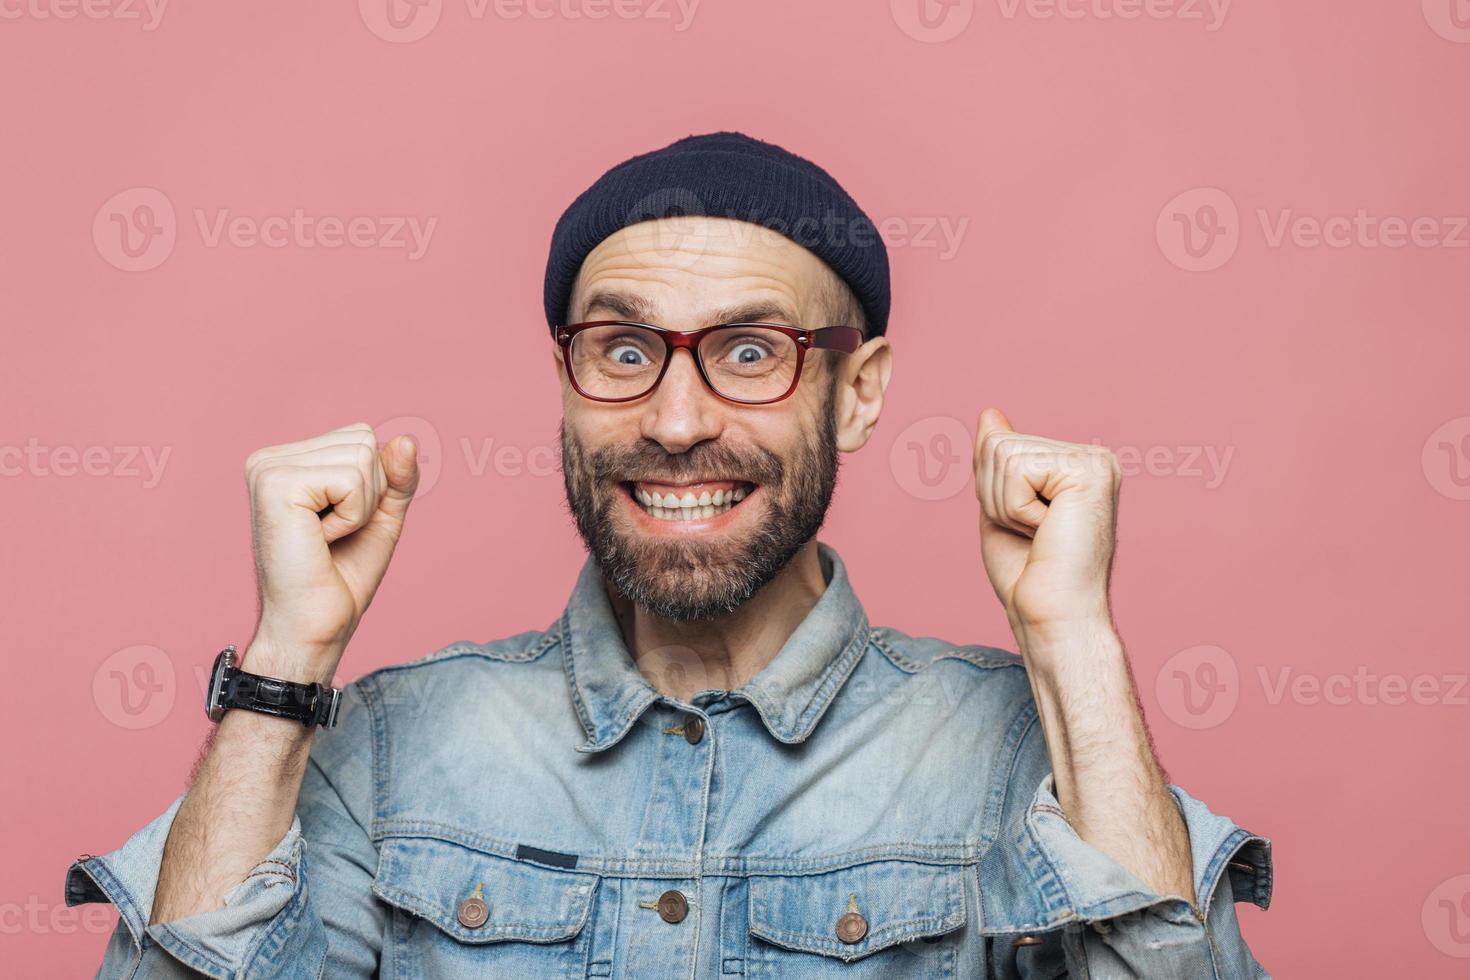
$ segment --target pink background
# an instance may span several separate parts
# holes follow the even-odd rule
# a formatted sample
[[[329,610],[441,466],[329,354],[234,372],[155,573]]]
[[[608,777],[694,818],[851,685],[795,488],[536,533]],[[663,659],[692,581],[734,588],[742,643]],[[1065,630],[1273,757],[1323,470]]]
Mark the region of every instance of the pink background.
[[[980,407],[1000,404],[1022,431],[1117,448],[1127,466],[1115,604],[1160,752],[1177,782],[1275,843],[1278,880],[1271,912],[1240,907],[1250,945],[1276,976],[1459,976],[1470,968],[1470,848],[1465,839],[1465,563],[1470,471],[1466,90],[1470,79],[1470,4],[1241,4],[1089,2],[934,4],[927,28],[915,0],[703,0],[688,21],[671,0],[537,0],[535,5],[432,0],[395,29],[382,2],[208,4],[75,8],[60,0],[0,6],[0,217],[0,530],[3,649],[0,958],[13,976],[75,976],[94,969],[113,916],[62,907],[63,869],[78,853],[110,851],[179,793],[204,733],[200,678],[222,644],[249,640],[254,597],[242,463],[251,450],[362,420],[419,436],[433,481],[416,505],[393,569],[344,664],[343,679],[451,643],[546,626],[559,612],[582,557],[552,464],[559,405],[539,303],[551,224],[571,197],[615,161],[692,133],[734,127],[782,144],[829,167],[885,229],[893,249],[895,377],[875,443],[847,463],[826,538],[843,553],[873,621],[965,642],[1013,643],[980,566],[967,441]],[[248,231],[298,210],[314,221],[365,218],[356,242],[331,247],[331,224],[262,245]],[[423,254],[378,240],[403,218],[435,223]],[[161,231],[125,252],[118,221]],[[246,221],[217,238],[219,216]]]

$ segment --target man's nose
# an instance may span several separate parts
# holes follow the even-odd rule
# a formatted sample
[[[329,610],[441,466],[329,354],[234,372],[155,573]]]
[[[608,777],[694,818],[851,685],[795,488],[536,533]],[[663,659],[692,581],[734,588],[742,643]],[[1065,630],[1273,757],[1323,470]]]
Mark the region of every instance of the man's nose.
[[[642,416],[641,433],[644,437],[656,441],[669,453],[682,453],[703,441],[718,437],[724,421],[723,403],[704,383],[690,350],[676,350],[657,389],[653,392]]]

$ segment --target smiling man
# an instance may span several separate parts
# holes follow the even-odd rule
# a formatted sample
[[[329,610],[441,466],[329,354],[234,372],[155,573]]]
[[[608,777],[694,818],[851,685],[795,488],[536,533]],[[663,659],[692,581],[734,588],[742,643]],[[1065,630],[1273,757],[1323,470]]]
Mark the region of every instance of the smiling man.
[[[590,554],[562,616],[547,628],[489,642],[463,642],[332,690],[338,664],[392,558],[418,478],[413,442],[402,436],[380,448],[366,424],[255,452],[247,462],[261,610],[255,636],[238,663],[232,649],[217,659],[207,707],[217,724],[188,791],[114,853],[77,860],[68,871],[67,902],[112,901],[121,913],[100,976],[334,977],[1264,977],[1235,920],[1234,902],[1269,903],[1270,846],[1167,782],[1153,751],[1107,602],[1120,476],[1108,450],[1018,434],[996,408],[980,413],[975,453],[980,559],[1007,614],[1019,655],[870,626],[839,554],[816,538],[834,492],[840,454],[864,447],[879,420],[892,367],[887,254],[871,222],[826,171],[773,145],[727,132],[686,139],[613,167],[569,207],[554,232],[544,288],[555,374],[563,395],[562,447],[568,503]]]

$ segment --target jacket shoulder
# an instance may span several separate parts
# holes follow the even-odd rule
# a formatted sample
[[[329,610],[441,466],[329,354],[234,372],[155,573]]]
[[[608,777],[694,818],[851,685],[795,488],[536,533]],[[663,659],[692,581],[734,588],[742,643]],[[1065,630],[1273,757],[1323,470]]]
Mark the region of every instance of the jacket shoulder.
[[[915,674],[926,671],[945,661],[959,661],[985,672],[1011,673],[1010,667],[1017,673],[1024,674],[1024,662],[1018,654],[999,648],[977,644],[958,644],[942,638],[926,636],[913,636],[894,627],[874,627],[871,631],[870,641],[894,666],[906,673]]]
[[[531,663],[540,659],[561,639],[559,630],[554,623],[549,629],[528,631],[486,642],[456,641],[415,660],[381,667],[363,676],[358,683],[390,679],[393,675],[427,673],[437,674],[453,673],[456,666],[468,666],[465,662]]]

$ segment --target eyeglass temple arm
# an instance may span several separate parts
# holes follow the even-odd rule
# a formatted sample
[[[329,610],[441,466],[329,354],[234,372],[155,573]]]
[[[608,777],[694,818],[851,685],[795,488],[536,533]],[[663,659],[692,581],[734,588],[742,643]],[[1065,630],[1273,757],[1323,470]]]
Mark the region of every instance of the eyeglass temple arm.
[[[862,342],[862,331],[855,327],[845,326],[835,326],[814,330],[809,333],[811,348],[831,349],[849,353],[857,350]]]

